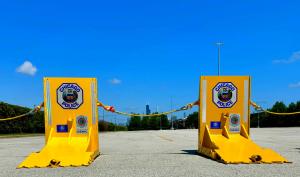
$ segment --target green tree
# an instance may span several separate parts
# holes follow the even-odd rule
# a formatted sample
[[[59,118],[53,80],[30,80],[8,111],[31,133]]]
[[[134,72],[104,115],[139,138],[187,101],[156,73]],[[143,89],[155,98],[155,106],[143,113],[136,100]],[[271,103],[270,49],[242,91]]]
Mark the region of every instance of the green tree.
[[[162,115],[159,117],[161,120],[162,129],[166,129],[170,127],[170,123],[168,119],[167,115]]]
[[[290,103],[287,109],[287,112],[296,112],[297,110],[296,104],[292,102],[293,103]]]
[[[127,131],[127,126],[116,125],[110,122],[102,121],[104,120],[99,120],[98,125],[98,130],[101,131]]]
[[[160,124],[164,130],[165,129],[169,127],[169,121],[166,115],[155,115],[157,116],[152,116],[148,117],[148,116],[143,117],[141,122],[142,126],[141,126],[143,130],[156,130],[160,129]],[[152,114],[157,114],[157,112],[156,112]]]
[[[285,104],[281,101],[277,101],[273,106],[271,109],[271,111],[276,112],[282,112],[283,113],[287,111],[287,108]]]
[[[141,128],[141,117],[139,116],[132,116],[129,121],[128,130],[141,130],[142,126]]]
[[[146,130],[150,129],[150,124],[149,117],[143,117],[142,120],[141,125],[142,123],[142,129]]]
[[[296,104],[296,111],[300,111],[300,102],[299,100]]]
[[[160,117],[158,116],[151,116],[149,120],[150,129],[153,130],[158,130],[160,127]]]
[[[185,124],[187,128],[198,128],[198,112],[193,112],[192,114],[188,115],[187,119],[186,120]]]

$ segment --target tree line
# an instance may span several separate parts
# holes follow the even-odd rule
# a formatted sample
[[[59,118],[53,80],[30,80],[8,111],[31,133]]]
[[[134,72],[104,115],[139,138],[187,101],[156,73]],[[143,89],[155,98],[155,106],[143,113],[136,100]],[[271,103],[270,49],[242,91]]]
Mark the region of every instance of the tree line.
[[[166,115],[159,115],[157,116],[153,116],[149,117],[145,116],[145,117],[136,116],[132,116],[129,120],[128,126],[128,130],[132,131],[133,130],[159,130],[160,128],[164,129],[168,129],[170,125],[170,123]],[[157,113],[152,113],[155,114]]]
[[[98,123],[98,130],[102,132],[103,131],[127,131],[127,126],[116,125],[116,124],[109,122],[101,120],[99,120]]]
[[[276,115],[267,113],[260,111],[254,111],[250,116],[250,127],[300,127],[300,114],[290,115]],[[129,121],[128,130],[159,130],[159,124],[160,118],[157,116],[152,118],[146,117],[140,117],[136,116],[131,118]],[[198,129],[198,112],[193,112],[184,119],[173,120],[173,127],[176,129],[188,129],[193,128]],[[266,110],[281,113],[300,112],[300,101],[294,103],[293,102],[286,106],[282,101],[277,101],[271,108]],[[164,121],[163,129],[171,129],[171,122],[164,114]],[[151,120],[149,123],[149,118]]]
[[[0,134],[22,133],[43,133],[44,131],[44,115],[43,111],[42,111],[35,114],[29,115],[21,118],[8,121],[0,121]],[[3,118],[17,116],[28,112],[31,110],[28,108],[9,104],[1,102],[0,103],[0,118]]]
[[[300,126],[300,114],[290,115],[275,115],[267,113],[260,111],[251,114],[251,127],[296,127]],[[282,102],[278,101],[269,109],[267,110],[274,112],[282,113],[299,112],[300,110],[300,101],[293,103],[295,102],[293,102],[288,105],[286,105]]]
[[[115,124],[101,120],[99,120],[98,127],[99,131],[105,131],[148,130],[170,129],[172,125],[171,122],[166,115],[161,115],[157,116],[145,117],[135,116],[131,117],[128,122],[126,126],[115,125]],[[44,133],[44,111],[39,112],[31,115],[26,116],[22,118],[8,121],[0,121],[0,134],[23,133]],[[269,114],[264,112],[255,112],[251,114],[250,127],[291,127],[300,126],[300,114],[292,115],[287,115],[283,116]],[[31,110],[29,108],[8,104],[0,101],[0,119],[15,116],[26,113]],[[198,128],[198,112],[194,112],[189,115],[184,119],[173,119],[173,126],[175,129]],[[277,102],[268,110],[274,112],[280,112],[284,113],[293,112],[300,112],[300,101],[286,105],[282,102]]]
[[[148,117],[148,116],[143,117],[137,116],[132,116],[129,120],[128,126],[128,130],[132,131],[133,130],[153,130],[166,129],[170,129],[172,126],[172,121],[168,119],[167,115],[158,115],[156,116],[152,116]],[[186,119],[175,119],[173,116],[173,128],[177,129],[190,128],[198,128],[198,112],[191,113],[193,114],[188,115]],[[157,112],[156,112],[152,114],[157,114]]]

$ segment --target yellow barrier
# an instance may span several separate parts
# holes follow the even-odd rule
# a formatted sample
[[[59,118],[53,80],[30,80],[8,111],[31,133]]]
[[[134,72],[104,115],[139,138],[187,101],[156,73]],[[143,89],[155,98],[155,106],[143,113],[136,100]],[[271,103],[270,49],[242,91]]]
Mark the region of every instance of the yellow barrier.
[[[250,103],[250,77],[246,76],[202,76],[200,80],[200,95],[199,118],[199,129],[198,152],[206,156],[224,163],[281,163],[288,162],[285,158],[270,149],[266,149],[262,148],[253,142],[249,137],[250,119],[249,109]]]
[[[45,122],[45,137],[46,143],[44,148],[39,152],[30,154],[17,168],[53,167],[59,166],[63,167],[68,166],[85,166],[90,164],[99,154],[98,129],[97,91],[97,83],[95,78],[44,78],[44,100]]]

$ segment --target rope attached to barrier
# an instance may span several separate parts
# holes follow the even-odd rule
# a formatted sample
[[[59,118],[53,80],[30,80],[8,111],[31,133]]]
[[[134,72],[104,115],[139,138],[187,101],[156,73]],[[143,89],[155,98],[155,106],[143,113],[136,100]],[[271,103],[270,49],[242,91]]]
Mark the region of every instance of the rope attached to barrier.
[[[132,117],[136,116],[147,117],[158,116],[163,115],[167,115],[173,113],[191,109],[193,106],[198,105],[199,105],[199,100],[196,101],[188,104],[180,108],[165,112],[153,114],[139,114],[129,113],[118,111],[116,111],[114,107],[105,105],[101,102],[99,101],[97,102],[97,106],[102,107],[104,110],[121,115],[129,116]],[[41,104],[28,112],[17,116],[0,119],[0,123],[1,121],[5,121],[12,120],[22,118],[29,115],[33,114],[39,111],[44,105],[44,103],[41,103]],[[251,107],[252,105],[255,109],[256,110],[265,112],[270,114],[279,115],[293,115],[300,114],[300,111],[298,112],[282,113],[274,112],[267,110],[263,109],[261,106],[256,103],[252,101],[250,101]]]
[[[199,105],[199,101],[198,100],[192,103],[190,103],[178,109],[176,109],[169,111],[160,113],[152,114],[137,114],[129,113],[118,111],[117,112],[113,106],[107,106],[102,103],[99,100],[97,104],[97,105],[101,107],[105,110],[111,112],[121,115],[133,117],[135,116],[148,117],[156,116],[167,115],[173,113],[190,109],[195,105]]]
[[[23,114],[12,117],[8,117],[6,118],[0,119],[0,123],[2,121],[7,121],[21,118],[25,117],[29,115],[31,115],[37,112],[43,107],[44,103],[41,103],[41,104],[28,112]]]
[[[254,108],[254,109],[258,111],[262,111],[270,114],[277,115],[293,115],[300,114],[300,112],[296,112],[284,113],[273,112],[268,110],[263,109],[261,106],[252,101],[250,101],[250,103]]]
[[[30,115],[32,112],[32,110],[28,112],[27,113],[12,117],[1,119],[0,118],[0,122],[3,121],[13,120],[16,119],[24,117]]]

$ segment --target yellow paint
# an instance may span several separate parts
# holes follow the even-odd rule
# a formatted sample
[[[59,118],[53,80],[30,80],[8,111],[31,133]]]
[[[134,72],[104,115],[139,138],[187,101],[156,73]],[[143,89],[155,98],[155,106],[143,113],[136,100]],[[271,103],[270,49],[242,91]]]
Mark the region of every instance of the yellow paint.
[[[262,148],[256,144],[249,138],[250,120],[250,76],[202,76],[200,79],[200,95],[199,118],[198,152],[224,163],[281,163],[288,162],[285,158],[270,149],[266,149]],[[228,100],[225,93],[223,97],[213,96],[218,95],[219,91],[218,86],[226,88],[223,90],[231,90],[232,98]],[[234,95],[236,95],[236,100],[235,104],[227,104],[231,106],[223,106],[222,103],[230,103],[233,99]],[[237,120],[239,116],[240,123],[230,123],[231,120]],[[223,99],[223,102],[217,102]],[[228,86],[222,85],[222,83]]]
[[[45,122],[45,147],[40,152],[32,153],[18,166],[18,168],[49,167],[54,167],[59,166],[63,167],[68,166],[85,166],[90,164],[99,154],[98,129],[97,91],[97,82],[95,78],[44,78],[44,100]],[[81,89],[69,89],[69,92],[58,88],[66,86],[66,83],[73,87],[78,85]],[[72,94],[74,90],[76,90],[77,95],[77,99],[73,99],[76,94]],[[64,100],[62,94],[65,93],[65,99],[69,100],[70,104]],[[70,109],[65,105],[71,105],[72,104],[74,109]],[[87,120],[87,125],[84,127],[84,120]],[[81,97],[82,94],[82,104],[79,105]],[[83,120],[83,124],[79,122]],[[58,130],[64,130],[61,132]],[[59,103],[63,105],[62,107]]]

